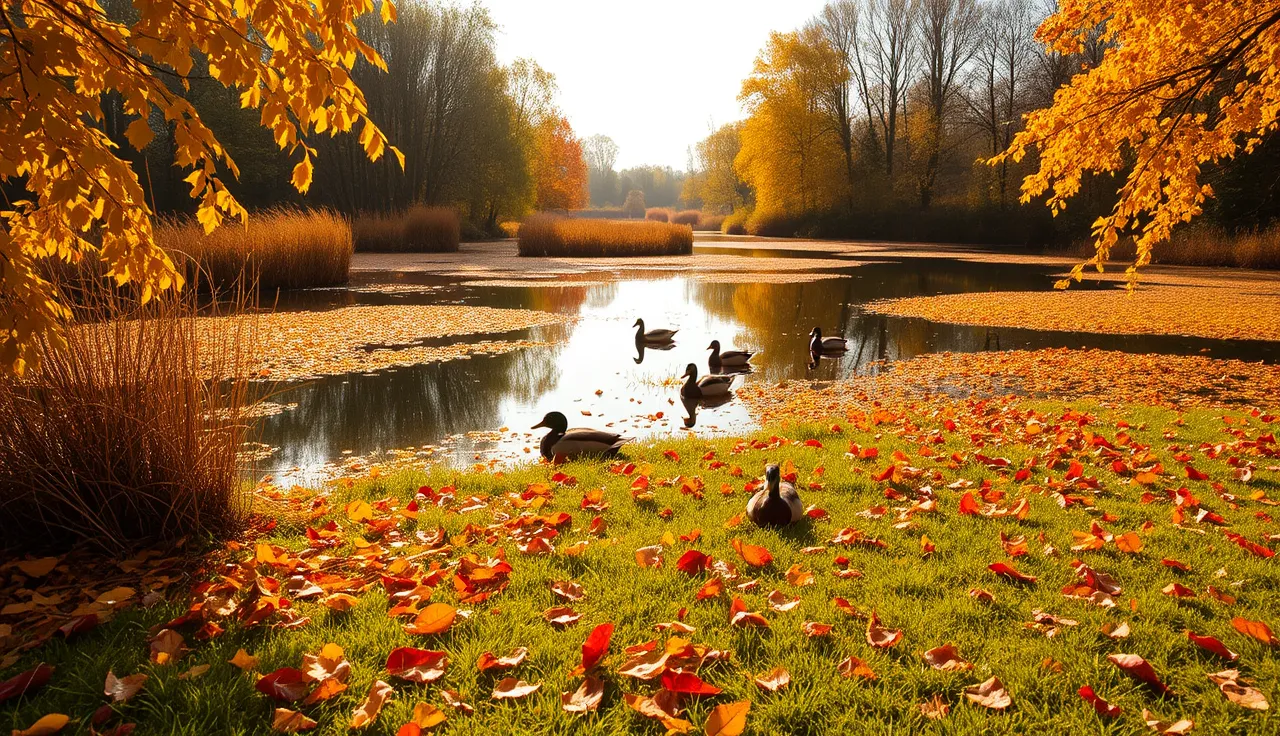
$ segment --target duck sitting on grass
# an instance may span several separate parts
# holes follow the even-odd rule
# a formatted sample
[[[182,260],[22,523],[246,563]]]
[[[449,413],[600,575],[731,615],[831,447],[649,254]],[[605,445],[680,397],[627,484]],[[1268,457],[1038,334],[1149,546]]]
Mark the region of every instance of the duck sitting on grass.
[[[804,513],[803,505],[792,483],[782,483],[778,464],[769,464],[765,471],[766,487],[755,493],[747,503],[747,517],[758,526],[781,527],[802,520]]]
[[[548,413],[533,428],[546,428],[550,430],[540,442],[540,454],[550,462],[559,458],[570,460],[586,455],[611,456],[616,455],[619,449],[632,439],[616,433],[588,428],[568,428],[567,418],[561,412],[553,411]]]
[[[717,398],[728,395],[731,389],[736,375],[730,374],[709,374],[699,378],[696,364],[690,363],[682,377],[687,379],[681,388],[680,393],[682,398],[691,399]]]
[[[663,343],[672,341],[678,330],[674,330],[661,328],[657,328],[646,331],[643,319],[637,319],[633,326],[637,328],[635,339],[637,343]]]

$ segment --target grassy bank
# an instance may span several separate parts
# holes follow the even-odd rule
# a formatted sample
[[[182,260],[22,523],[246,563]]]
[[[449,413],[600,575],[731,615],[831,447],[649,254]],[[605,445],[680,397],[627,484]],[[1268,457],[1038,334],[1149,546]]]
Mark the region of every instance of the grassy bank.
[[[260,490],[275,528],[219,555],[231,580],[293,580],[278,594],[291,605],[250,626],[239,620],[276,596],[221,586],[205,609],[227,630],[205,642],[193,635],[202,619],[174,626],[190,649],[171,665],[148,659],[147,631],[189,610],[183,596],[149,609],[129,606],[108,623],[68,643],[57,637],[0,674],[4,678],[44,660],[56,668],[48,688],[0,708],[0,720],[19,729],[50,712],[86,719],[102,702],[106,674],[148,676],[139,694],[114,710],[149,733],[267,732],[277,706],[303,712],[320,723],[314,733],[344,733],[376,680],[387,681],[394,693],[368,732],[393,734],[422,702],[442,711],[435,733],[656,733],[706,728],[715,706],[750,701],[745,733],[1142,733],[1144,708],[1166,720],[1193,719],[1196,733],[1271,732],[1276,716],[1231,703],[1205,675],[1234,667],[1267,698],[1280,697],[1280,650],[1236,630],[1232,618],[1277,624],[1279,578],[1265,536],[1276,532],[1266,500],[1278,495],[1275,472],[1263,469],[1275,424],[1247,412],[979,402],[841,417],[828,424],[781,428],[747,437],[661,441],[629,447],[619,464],[587,460],[556,468],[529,464],[500,473],[439,470],[337,483],[322,493]],[[809,518],[779,533],[740,520],[750,486],[767,461],[794,467]],[[330,690],[333,696],[312,704],[277,702],[254,687],[258,675],[295,667],[332,642],[349,662],[344,688],[303,683],[299,692]],[[599,711],[573,715],[561,709],[560,693],[575,690],[587,635],[605,622],[615,625],[607,655],[590,671],[604,682]],[[424,687],[390,675],[386,659],[397,646],[446,651],[449,662],[438,682]],[[429,602],[464,611],[438,634],[405,631]],[[702,688],[686,675],[660,676],[663,647],[678,654],[697,654],[682,664],[715,694],[673,696],[662,691]],[[963,690],[997,676],[1012,702],[1003,712],[970,702]],[[1120,653],[1144,657],[1170,694],[1127,675],[1107,658]],[[624,648],[655,641],[653,680],[628,675]],[[522,698],[495,702],[490,693],[508,675],[542,687]],[[511,671],[476,667],[487,652],[501,658],[522,646],[528,657]],[[951,643],[961,659],[944,671],[925,663],[923,652]],[[1234,664],[1189,640],[1186,631],[1217,638],[1240,659]],[[773,559],[757,568],[734,548],[734,539],[766,549]],[[767,627],[731,624],[734,598],[759,615]],[[781,666],[791,683],[772,693],[751,680]],[[1086,685],[1121,711],[1104,717],[1076,692]],[[989,569],[994,562],[1010,565],[1036,580],[1018,583]],[[565,600],[550,589],[557,580],[581,585],[581,599]],[[561,605],[582,619],[553,626],[545,612]],[[1259,465],[1247,485],[1227,459]],[[475,707],[468,716],[446,704],[444,689]],[[658,697],[629,706],[624,694]],[[868,631],[873,611],[883,628]],[[270,624],[306,620],[285,630]]]
[[[260,289],[287,289],[337,285],[348,282],[353,245],[351,227],[342,216],[327,210],[278,209],[255,213],[250,216],[246,226],[230,220],[207,235],[194,220],[173,220],[160,223],[156,229],[156,241],[187,274],[188,281],[214,284],[218,288],[231,288],[237,283],[256,283]]]
[[[1280,269],[1280,224],[1261,229],[1232,231],[1211,225],[1198,223],[1175,230],[1170,242],[1158,244],[1153,254],[1153,262],[1158,264],[1259,269]],[[1125,240],[1113,249],[1110,257],[1112,261],[1131,262],[1136,258],[1136,250],[1131,240]],[[1083,259],[1092,257],[1095,252],[1092,242],[1076,243],[1070,252]]]
[[[452,208],[416,206],[403,213],[384,214],[370,213],[358,216],[352,227],[355,249],[362,252],[457,252],[461,238],[461,228],[458,215]]]
[[[572,256],[585,257],[683,255],[692,253],[692,230],[689,226],[650,221],[637,222],[563,218],[546,215],[537,215],[527,219],[520,227],[517,242],[519,254],[523,256]]]

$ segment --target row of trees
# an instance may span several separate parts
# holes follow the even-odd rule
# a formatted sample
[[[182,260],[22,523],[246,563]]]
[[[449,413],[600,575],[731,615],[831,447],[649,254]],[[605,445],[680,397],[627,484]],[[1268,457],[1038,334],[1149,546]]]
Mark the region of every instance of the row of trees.
[[[668,167],[649,165],[636,166],[619,171],[615,170],[619,149],[616,143],[606,135],[596,134],[586,138],[583,143],[588,175],[589,201],[593,207],[614,207],[622,205],[633,191],[641,192],[646,205],[652,207],[686,206],[683,191],[686,178],[684,173]]]
[[[329,206],[346,213],[398,211],[415,204],[455,206],[469,222],[492,231],[500,219],[515,218],[532,209],[566,209],[586,205],[586,167],[582,145],[556,103],[555,78],[532,61],[521,59],[506,67],[498,63],[493,49],[497,27],[482,5],[460,6],[401,0],[395,23],[382,23],[375,13],[356,19],[359,36],[384,60],[386,69],[359,59],[350,74],[368,101],[369,115],[404,156],[403,169],[394,155],[370,161],[357,136],[317,136],[313,184],[304,198],[289,186],[290,160],[260,124],[258,111],[240,109],[240,95],[211,80],[196,78],[185,93],[240,166],[239,180],[227,183],[240,202],[251,209],[289,203]],[[171,129],[155,119],[155,139],[136,159],[145,183],[149,174],[153,200],[159,210],[183,210],[190,206],[182,171],[168,165],[174,146]]]
[[[724,212],[749,208],[756,223],[827,220],[848,233],[849,223],[875,213],[950,211],[981,212],[1020,223],[1018,239],[1045,235],[1034,229],[1050,221],[1043,208],[1017,209],[1020,181],[1040,165],[1034,149],[1021,162],[1002,157],[994,166],[985,162],[1009,148],[1024,125],[1024,115],[1053,105],[1056,93],[1082,73],[1098,67],[1115,41],[1103,16],[1078,29],[1071,46],[1040,43],[1035,37],[1037,26],[1059,10],[1055,0],[833,0],[799,30],[772,33],[740,91],[746,118],[718,129],[696,146],[695,165],[686,186],[686,197],[700,199],[704,209]],[[1087,234],[1089,223],[1116,203],[1115,184],[1086,178],[1065,227],[1073,238]],[[1215,172],[1226,188],[1240,189],[1237,172],[1249,165],[1249,157]]]

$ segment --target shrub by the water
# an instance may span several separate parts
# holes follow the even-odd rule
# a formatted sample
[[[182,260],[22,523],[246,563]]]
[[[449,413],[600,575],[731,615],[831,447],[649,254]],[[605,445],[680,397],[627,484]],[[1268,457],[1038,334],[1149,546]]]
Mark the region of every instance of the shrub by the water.
[[[118,292],[76,296],[77,323],[66,330],[65,345],[41,343],[42,362],[21,378],[0,378],[0,532],[0,547],[67,547],[81,541],[113,552],[153,541],[220,535],[236,530],[244,521],[248,506],[236,460],[248,433],[249,392],[246,375],[253,346],[253,318],[220,321],[219,333],[195,317],[194,288],[180,296],[168,292],[141,307]]]
[[[672,211],[667,208],[650,208],[646,210],[645,217],[646,220],[665,223],[670,221]]]
[[[704,231],[717,232],[721,231],[726,215],[720,215],[700,213],[697,223],[693,227],[695,231]]]
[[[736,210],[732,214],[725,217],[722,221],[720,229],[722,233],[732,235],[742,235],[747,234],[746,224],[750,214],[747,210]]]
[[[633,189],[628,192],[621,208],[624,217],[631,218],[641,218],[645,216],[646,210],[646,205],[643,191],[638,189]]]
[[[155,231],[156,240],[191,282],[197,277],[219,289],[231,288],[238,282],[257,285],[261,289],[286,289],[336,285],[348,282],[352,247],[351,227],[345,218],[329,210],[276,209],[251,214],[246,225],[229,219],[208,235],[194,219],[172,220],[159,223]]]
[[[680,255],[692,253],[692,230],[689,226],[650,221],[631,222],[627,221],[584,220],[545,215],[536,215],[527,219],[519,228],[518,251],[521,256],[627,256]]]
[[[358,216],[353,223],[353,234],[355,249],[362,252],[456,252],[461,239],[461,226],[457,213],[449,208],[418,205],[403,213],[385,214],[370,213]]]
[[[681,224],[688,225],[696,229],[702,213],[698,210],[689,209],[671,213],[669,217],[669,222],[676,224]]]

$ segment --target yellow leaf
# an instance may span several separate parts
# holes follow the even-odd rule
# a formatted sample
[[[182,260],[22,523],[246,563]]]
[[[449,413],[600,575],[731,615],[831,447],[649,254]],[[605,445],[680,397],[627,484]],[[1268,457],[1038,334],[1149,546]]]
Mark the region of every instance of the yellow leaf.
[[[50,714],[44,716],[38,720],[31,726],[26,729],[13,731],[13,736],[50,736],[59,732],[67,725],[70,720],[68,716],[61,714]]]
[[[153,138],[154,134],[149,125],[146,117],[140,117],[129,124],[126,129],[125,135],[129,142],[136,150],[141,151],[146,148]]]
[[[293,171],[292,178],[292,184],[299,192],[305,194],[311,185],[313,170],[310,156],[304,156],[303,160],[296,165]]]
[[[258,666],[259,662],[258,658],[247,653],[246,649],[240,648],[229,662],[242,670],[247,671],[253,670]]]
[[[709,736],[740,736],[746,728],[746,718],[751,706],[750,701],[739,701],[717,706],[711,713],[706,722],[705,733]]]

